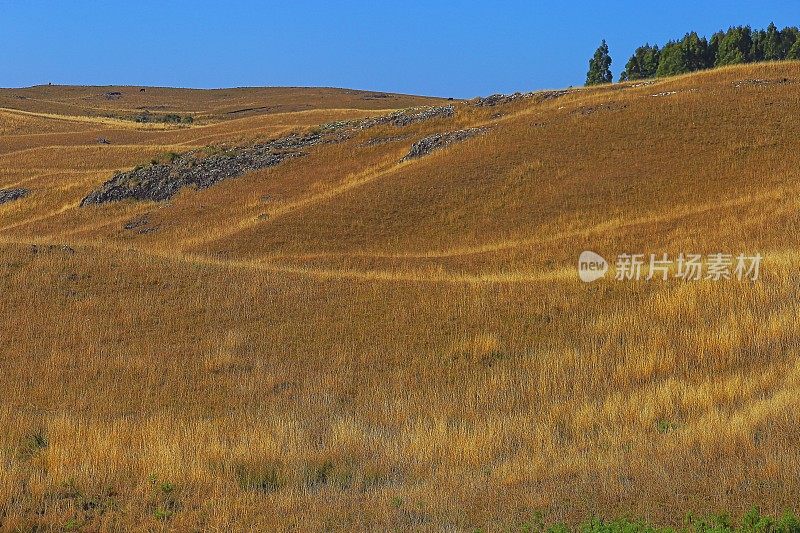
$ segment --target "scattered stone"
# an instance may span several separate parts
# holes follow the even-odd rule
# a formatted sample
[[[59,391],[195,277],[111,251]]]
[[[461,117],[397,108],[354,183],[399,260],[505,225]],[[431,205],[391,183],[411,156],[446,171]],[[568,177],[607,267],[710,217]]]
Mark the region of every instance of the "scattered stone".
[[[625,109],[629,106],[626,104],[621,104],[618,102],[609,102],[593,106],[586,106],[580,107],[576,109],[571,112],[573,114],[578,114],[583,116],[587,116],[592,114],[598,111],[609,111]]]
[[[101,137],[97,139],[98,144],[104,144],[106,145],[111,144],[109,140],[108,139],[104,137]]]
[[[225,113],[227,115],[232,115],[245,113],[254,111],[269,110],[275,106],[260,106],[258,107],[252,107],[233,110]]]
[[[435,134],[424,138],[413,144],[409,152],[403,159],[404,161],[418,158],[450,145],[476,136],[485,132],[486,128],[472,128],[467,129]]]
[[[492,107],[497,105],[506,104],[521,99],[526,99],[535,98],[538,102],[542,102],[558,98],[569,93],[569,90],[557,90],[553,91],[540,91],[523,93],[517,92],[509,95],[503,94],[495,94],[485,97],[478,97],[471,102],[477,107]]]
[[[501,104],[505,104],[520,98],[524,98],[523,93],[518,92],[510,95],[500,94],[500,93],[491,95],[486,97],[479,97],[474,100],[474,105],[477,107],[492,107]]]
[[[122,97],[122,92],[113,91],[111,92],[105,92],[103,96],[108,100],[116,100]]]
[[[144,214],[128,221],[128,222],[124,224],[123,228],[126,230],[132,230],[140,228],[145,226],[149,224],[149,219],[148,214]]]
[[[399,127],[403,127],[415,123],[435,118],[449,118],[455,115],[455,109],[453,105],[416,108],[402,110],[386,115],[357,120],[332,122],[321,125],[319,131],[324,134],[335,132],[340,132],[340,140],[345,140],[360,130],[365,130],[378,126],[390,124]]]
[[[544,91],[536,93],[533,93],[533,96],[538,98],[541,101],[546,101],[562,97],[570,92],[569,90],[555,90],[553,91]]]
[[[362,99],[367,100],[384,99],[391,98],[392,96],[388,94],[384,93],[370,93],[368,94],[363,96]]]
[[[145,213],[128,221],[128,222],[124,224],[123,229],[130,231],[134,231],[138,234],[142,235],[152,233],[158,230],[160,226],[157,225],[153,226],[150,225],[149,213]]]
[[[753,79],[741,80],[734,83],[734,87],[737,88],[744,86],[758,86],[769,85],[784,84],[793,83],[793,81],[788,78],[784,77],[785,78],[773,79]]]
[[[406,135],[400,135],[396,136],[377,137],[362,143],[362,146],[368,147],[369,146],[374,146],[387,144],[404,140],[409,137]]]
[[[59,251],[66,254],[71,255],[75,255],[75,250],[71,247],[67,245],[40,245],[32,244],[30,250],[32,255],[36,255],[41,252],[54,252]]]
[[[145,226],[149,223],[148,215],[143,215],[130,220],[124,224],[123,229],[127,230],[131,230],[139,228]]]
[[[408,110],[403,110],[384,116],[365,119],[358,124],[358,129],[366,129],[381,125],[388,124],[400,127],[407,126],[411,124],[436,118],[449,118],[455,115],[455,109],[453,105],[419,108]]]
[[[6,189],[0,189],[0,204],[2,204],[24,198],[30,193],[30,189],[20,188],[10,188]]]
[[[678,93],[676,92],[678,91],[665,91],[667,92],[662,92],[649,95],[652,97],[663,97],[670,96]]]

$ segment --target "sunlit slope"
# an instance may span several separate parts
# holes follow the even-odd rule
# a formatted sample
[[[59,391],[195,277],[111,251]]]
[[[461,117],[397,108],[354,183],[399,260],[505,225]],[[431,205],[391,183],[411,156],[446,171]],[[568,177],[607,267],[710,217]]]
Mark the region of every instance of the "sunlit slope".
[[[800,105],[800,83],[793,78],[798,67],[790,64],[727,69],[639,86],[633,84],[593,90],[576,90],[554,99],[526,99],[492,107],[459,104],[454,118],[436,119],[403,128],[388,126],[363,131],[347,142],[317,147],[307,156],[196,192],[186,190],[167,204],[115,204],[84,210],[70,210],[17,229],[30,235],[71,235],[137,243],[142,246],[196,252],[224,252],[228,257],[253,259],[276,257],[306,261],[369,263],[389,267],[396,261],[444,264],[463,269],[491,270],[547,260],[571,261],[582,246],[614,251],[623,244],[644,251],[694,246],[702,251],[728,243],[739,248],[774,247],[786,241],[779,232],[770,230],[770,221],[793,216],[797,152],[786,149],[800,141],[800,128],[793,116]],[[171,131],[132,131],[119,134],[121,145],[86,144],[94,133],[74,134],[75,144],[68,152],[56,145],[0,156],[8,168],[6,183],[20,183],[19,175],[35,174],[24,183],[43,183],[42,198],[56,179],[59,185],[58,199],[76,202],[116,169],[125,170],[167,151],[179,151],[217,143],[236,145],[307,128],[333,119],[356,118],[370,113],[319,111],[240,120],[212,126]],[[412,143],[429,134],[477,126],[486,127],[487,133],[416,160],[400,163]],[[145,212],[160,223],[160,231],[136,238],[121,230],[120,220]],[[53,175],[82,169],[80,181]],[[576,244],[568,248],[558,245],[559,236]],[[52,211],[65,208],[53,201]],[[44,214],[32,208],[31,217]]]
[[[332,89],[234,89],[227,91],[207,91],[168,89],[148,89],[144,94],[156,97],[162,93],[173,104],[161,112],[180,112],[183,107],[192,105],[214,118],[190,124],[138,123],[132,120],[98,115],[88,108],[72,109],[62,114],[58,107],[72,93],[74,99],[108,107],[113,110],[122,111],[126,97],[140,94],[130,88],[121,88],[123,97],[111,100],[95,98],[97,90],[113,88],[57,87],[0,90],[15,95],[32,93],[31,97],[11,98],[8,103],[17,107],[0,109],[0,187],[26,187],[34,192],[26,202],[3,207],[1,226],[26,227],[27,234],[42,237],[41,224],[52,224],[60,232],[71,233],[85,229],[81,221],[92,219],[86,227],[103,226],[103,216],[73,210],[87,193],[114,173],[144,164],[165,153],[253,143],[312,128],[324,123],[357,119],[390,112],[394,107],[437,103],[435,99]],[[274,103],[256,114],[220,114],[215,106],[240,104],[237,94]],[[306,101],[300,110],[281,112],[283,101]],[[29,100],[38,102],[38,111],[28,111]]]
[[[483,110],[461,107],[460,116],[450,122],[426,126],[429,132],[479,124],[490,128],[485,135],[410,163],[397,164],[410,142],[397,142],[377,153],[374,149],[354,147],[355,155],[373,165],[374,179],[362,180],[359,185],[292,209],[277,205],[271,220],[243,224],[242,229],[202,244],[252,256],[260,254],[304,254],[452,256],[484,250],[506,252],[562,234],[595,231],[581,240],[588,247],[621,232],[632,246],[658,249],[682,245],[720,246],[729,238],[763,247],[772,238],[786,242],[768,218],[792,214],[795,205],[785,205],[797,187],[798,152],[786,149],[800,142],[800,127],[794,117],[800,103],[800,85],[734,86],[747,72],[732,70],[640,87],[571,94],[542,104],[510,104],[496,120]],[[358,178],[357,172],[339,176],[334,169],[318,169],[310,165],[309,179],[328,180],[319,187],[334,189],[341,183]],[[221,199],[235,197],[236,185],[232,183],[226,189],[212,192]],[[703,244],[687,242],[681,232],[690,221],[692,238],[703,240]],[[546,259],[573,259],[579,250],[570,249]],[[240,221],[223,217],[226,230]],[[329,156],[334,161],[345,159],[345,153]],[[634,221],[645,228],[625,228]],[[299,195],[312,201],[313,192]],[[676,94],[650,96],[667,90]]]
[[[314,132],[321,124],[389,113],[370,109],[321,109],[155,128],[85,115],[75,121],[44,105],[29,114],[0,110],[0,188],[28,187],[29,196],[0,205],[0,363],[0,463],[0,515],[9,529],[59,528],[73,519],[91,529],[158,529],[517,530],[540,509],[552,520],[627,514],[679,525],[686,512],[741,512],[754,504],[774,514],[800,502],[800,339],[799,232],[800,64],[738,67],[654,82],[545,93],[489,107],[456,101],[454,116],[356,130],[349,140],[311,145],[302,156],[158,203],[127,201],[79,208],[80,200],[113,175],[174,151],[247,145],[296,132]],[[578,254],[586,248],[613,258],[617,253],[761,253],[766,257],[759,282],[579,282],[575,269]],[[486,132],[418,158],[402,161],[414,142],[433,134],[478,127]]]

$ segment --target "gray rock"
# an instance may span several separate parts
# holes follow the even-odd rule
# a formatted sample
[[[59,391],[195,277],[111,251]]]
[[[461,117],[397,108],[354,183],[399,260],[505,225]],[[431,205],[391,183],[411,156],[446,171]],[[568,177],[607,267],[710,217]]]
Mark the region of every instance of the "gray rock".
[[[435,118],[449,118],[455,115],[455,109],[453,105],[426,108],[418,111],[403,111],[394,113],[385,117],[380,117],[377,124],[384,124],[388,123],[400,127],[406,126],[418,122],[429,120]]]
[[[201,151],[193,151],[177,156],[169,163],[158,163],[137,168],[131,171],[117,174],[99,188],[85,197],[80,203],[80,207],[130,199],[142,201],[165,201],[176,195],[182,188],[191,186],[197,189],[205,189],[223,180],[237,177],[248,172],[273,166],[288,158],[304,155],[299,149],[321,143],[323,139],[318,133],[303,136],[292,135],[269,142],[248,147],[225,151],[221,153],[203,157]]]
[[[397,135],[393,136],[379,137],[371,139],[361,144],[361,146],[369,147],[387,144],[397,142],[404,140],[409,136],[405,135]]]
[[[481,97],[475,98],[472,102],[475,107],[493,107],[499,105],[506,104],[521,99],[528,99],[533,98],[540,102],[558,98],[567,94],[569,90],[558,90],[556,91],[542,91],[522,93],[518,92],[509,95],[503,94],[496,94],[485,97]]]
[[[471,128],[467,129],[435,134],[424,138],[413,144],[409,152],[403,159],[403,161],[414,159],[424,156],[434,151],[479,135],[485,132],[486,128]]]
[[[440,106],[407,109],[395,112],[388,115],[374,117],[353,121],[344,121],[326,124],[322,126],[323,131],[344,129],[359,130],[369,129],[377,126],[386,125],[391,125],[399,127],[404,127],[416,123],[437,118],[449,118],[455,116],[455,107],[452,105]]]
[[[42,245],[32,244],[30,249],[31,255],[36,255],[40,253],[46,253],[61,252],[70,255],[76,254],[75,249],[67,245]]]
[[[752,79],[740,80],[734,83],[734,87],[737,88],[747,85],[761,86],[765,85],[786,84],[793,83],[793,80],[783,77],[784,78],[772,79]]]
[[[130,220],[123,225],[123,229],[128,230],[133,230],[142,228],[146,226],[150,223],[148,214],[144,214]]]
[[[478,97],[473,102],[476,107],[492,107],[501,104],[507,103],[516,99],[522,97],[522,93],[516,93],[509,95],[501,94],[497,93],[486,97]]]
[[[2,204],[20,199],[26,197],[30,193],[30,189],[20,188],[9,188],[7,189],[0,189],[0,204]]]

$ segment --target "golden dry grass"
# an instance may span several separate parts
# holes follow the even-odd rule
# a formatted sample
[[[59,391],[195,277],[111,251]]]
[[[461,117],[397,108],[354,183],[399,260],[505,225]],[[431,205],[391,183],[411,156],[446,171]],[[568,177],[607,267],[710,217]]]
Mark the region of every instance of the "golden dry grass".
[[[249,116],[326,109],[381,109],[400,108],[426,104],[438,99],[410,95],[328,88],[289,88],[267,87],[215,89],[184,89],[153,87],[146,88],[127,86],[62,86],[56,85],[13,89],[0,89],[0,107],[9,108],[23,112],[62,115],[73,117],[133,116],[147,110],[154,114],[191,114],[202,120],[224,120]],[[120,96],[110,96],[117,92]]]
[[[687,512],[740,511],[754,504],[771,513],[796,505],[800,496],[800,350],[799,305],[800,151],[800,64],[738,66],[649,84],[575,90],[556,100],[529,99],[489,109],[458,102],[455,118],[365,130],[346,143],[314,147],[308,155],[158,204],[130,202],[78,209],[79,200],[117,169],[129,168],[167,151],[259,140],[333,120],[374,115],[373,101],[333,105],[224,120],[224,112],[264,97],[147,89],[172,110],[191,110],[210,118],[191,127],[155,129],[97,119],[126,100],[86,103],[96,89],[61,88],[56,97],[39,87],[13,111],[0,111],[0,186],[32,188],[30,197],[0,206],[0,362],[0,522],[5,529],[81,527],[91,530],[421,529],[458,530],[515,528],[540,508],[553,520],[629,514],[672,524]],[[574,264],[584,248],[612,257],[621,252],[760,252],[766,257],[760,282],[579,282]],[[434,132],[486,125],[488,133],[415,161],[398,163],[413,141]],[[157,231],[143,235],[122,229],[124,223],[145,213]],[[287,106],[302,106],[309,94],[284,95]],[[756,78],[791,82],[753,85],[738,82]],[[375,146],[364,141],[400,135],[400,139]]]

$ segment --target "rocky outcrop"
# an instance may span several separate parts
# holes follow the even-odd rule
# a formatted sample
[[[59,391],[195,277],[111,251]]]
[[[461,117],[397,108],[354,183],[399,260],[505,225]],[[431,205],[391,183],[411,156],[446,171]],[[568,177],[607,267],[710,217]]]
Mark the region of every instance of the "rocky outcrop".
[[[80,207],[130,199],[144,201],[164,201],[170,199],[184,187],[193,187],[197,189],[205,189],[223,180],[237,177],[247,172],[274,166],[286,159],[303,155],[302,148],[315,145],[323,141],[323,137],[317,132],[302,136],[296,135],[280,138],[270,142],[249,147],[227,150],[209,156],[200,151],[194,151],[175,156],[171,162],[138,167],[131,171],[118,174],[84,198],[81,202]]]
[[[523,94],[518,92],[510,95],[500,94],[500,93],[491,95],[486,97],[479,97],[474,99],[472,104],[478,107],[492,107],[500,104],[504,104],[520,98],[524,98]]]
[[[77,252],[73,248],[67,245],[43,245],[31,244],[30,251],[32,255],[36,255],[42,253],[54,253],[58,252],[70,255],[73,255]]]
[[[350,138],[360,130],[388,124],[400,127],[435,118],[450,118],[456,113],[453,105],[409,109],[382,116],[355,121],[348,121],[325,124],[312,133],[301,135],[295,134],[273,140],[267,143],[227,150],[208,156],[201,150],[173,156],[171,161],[138,167],[130,171],[117,174],[83,199],[80,203],[81,207],[129,199],[143,201],[162,201],[169,200],[185,187],[205,189],[223,180],[237,177],[248,172],[274,166],[287,159],[306,155],[304,149],[318,144],[341,142]]]
[[[518,92],[511,94],[496,94],[485,97],[479,97],[472,100],[473,105],[477,107],[493,107],[499,105],[510,103],[517,100],[524,99],[534,99],[540,102],[551,100],[566,95],[570,91],[564,90],[556,91],[542,91],[522,93]]]
[[[788,78],[784,77],[785,78],[771,79],[751,79],[741,80],[734,82],[734,87],[737,88],[744,86],[784,85],[785,84],[793,83],[794,81]]]
[[[7,189],[0,189],[0,204],[2,204],[20,199],[26,197],[30,193],[30,189],[20,188],[9,188]]]
[[[486,128],[472,128],[467,129],[435,134],[424,138],[413,144],[409,152],[403,159],[403,161],[414,159],[424,156],[434,151],[450,145],[476,136],[485,132]]]
[[[455,109],[453,105],[442,106],[426,108],[420,110],[400,111],[386,116],[373,119],[373,123],[368,126],[362,124],[362,129],[376,125],[389,124],[400,127],[407,126],[411,124],[436,118],[449,118],[455,115]]]
[[[364,130],[383,125],[392,125],[398,127],[404,127],[416,123],[437,118],[449,118],[455,116],[455,107],[452,105],[439,106],[401,110],[387,115],[366,118],[360,120],[329,123],[322,126],[323,131],[346,129],[357,131],[358,130]]]
[[[361,144],[361,146],[368,147],[383,145],[401,141],[406,139],[409,136],[405,135],[398,135],[392,136],[378,137],[371,139]]]
[[[123,230],[133,231],[138,234],[142,235],[152,233],[159,230],[160,226],[158,225],[152,225],[148,213],[146,213],[130,220],[123,225]]]

